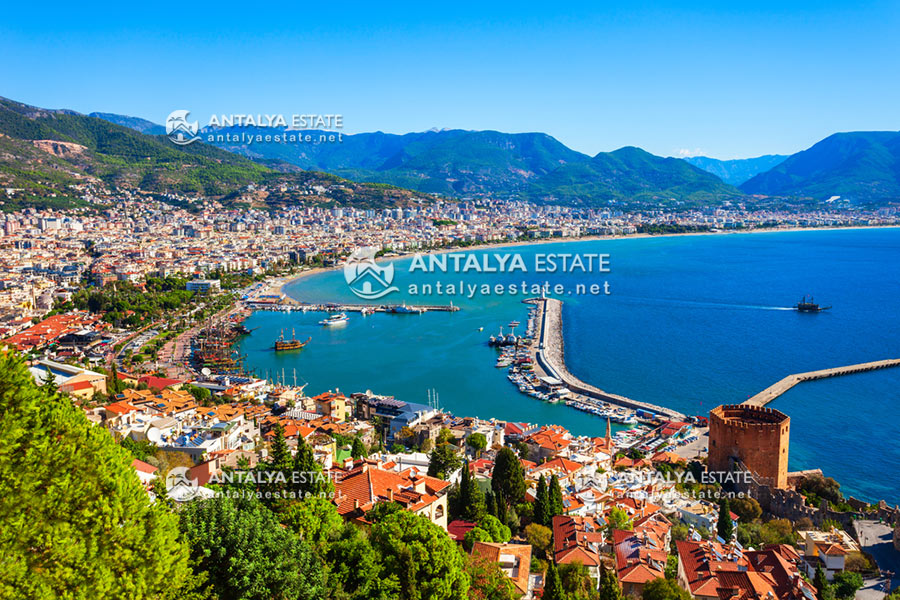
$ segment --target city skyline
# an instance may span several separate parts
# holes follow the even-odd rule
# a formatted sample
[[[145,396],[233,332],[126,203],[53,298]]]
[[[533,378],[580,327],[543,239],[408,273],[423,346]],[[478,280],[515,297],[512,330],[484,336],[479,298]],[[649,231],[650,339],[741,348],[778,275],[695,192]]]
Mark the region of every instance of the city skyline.
[[[227,7],[183,9],[165,20],[127,9],[85,11],[80,7],[50,6],[39,22],[29,19],[25,8],[9,7],[10,17],[0,28],[0,52],[20,58],[0,65],[1,95],[41,107],[124,114],[162,123],[172,110],[186,109],[203,122],[213,113],[294,113],[343,114],[346,134],[375,131],[399,134],[436,128],[547,133],[572,148],[590,155],[634,144],[660,156],[704,155],[724,159],[795,153],[838,131],[900,129],[894,109],[900,97],[900,84],[885,74],[900,45],[890,33],[900,22],[897,7],[881,1],[851,10],[835,2],[778,6],[768,2],[721,7],[702,2],[686,6],[656,1],[634,10],[572,6],[567,15],[526,6],[456,7],[451,11],[401,7],[376,11],[361,5],[336,15],[323,8],[276,8],[253,14]]]

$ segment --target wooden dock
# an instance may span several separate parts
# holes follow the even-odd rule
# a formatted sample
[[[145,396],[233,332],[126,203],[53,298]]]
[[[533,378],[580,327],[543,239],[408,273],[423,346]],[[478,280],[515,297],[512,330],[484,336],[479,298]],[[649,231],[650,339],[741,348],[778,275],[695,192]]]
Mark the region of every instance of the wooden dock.
[[[816,380],[900,366],[900,358],[883,360],[807,372],[789,375],[747,400],[743,404],[763,407],[801,382]]]
[[[615,405],[656,414],[664,418],[679,420],[685,419],[685,415],[672,409],[636,400],[620,395],[607,392],[580,380],[567,370],[563,357],[562,320],[561,315],[561,301],[554,299],[537,298],[527,300],[528,303],[536,304],[538,308],[536,337],[538,345],[535,358],[538,366],[548,375],[561,380],[570,391]]]

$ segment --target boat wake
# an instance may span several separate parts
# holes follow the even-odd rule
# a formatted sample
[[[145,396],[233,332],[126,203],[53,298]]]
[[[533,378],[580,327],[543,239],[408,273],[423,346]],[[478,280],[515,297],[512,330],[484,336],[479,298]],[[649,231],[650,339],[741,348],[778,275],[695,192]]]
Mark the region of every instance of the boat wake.
[[[621,298],[638,303],[657,304],[676,306],[708,308],[721,309],[761,310],[784,311],[796,311],[794,307],[773,306],[767,305],[745,304],[718,302],[698,301],[678,299],[618,296]]]

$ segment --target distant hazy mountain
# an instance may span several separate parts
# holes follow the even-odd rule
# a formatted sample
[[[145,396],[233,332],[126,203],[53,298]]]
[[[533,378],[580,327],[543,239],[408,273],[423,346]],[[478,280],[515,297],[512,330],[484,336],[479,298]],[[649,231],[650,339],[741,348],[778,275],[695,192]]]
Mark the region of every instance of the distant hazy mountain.
[[[769,170],[786,160],[787,155],[765,155],[755,158],[728,160],[723,160],[702,156],[686,157],[684,160],[697,167],[715,175],[728,184],[738,186],[758,174]]]
[[[803,196],[821,199],[837,196],[860,202],[872,202],[900,199],[900,132],[852,132],[831,135],[808,149],[791,156],[769,171],[757,175],[743,184],[740,188],[747,193],[783,196]]]
[[[87,116],[99,118],[126,127],[148,135],[161,135],[166,133],[165,127],[141,118],[121,115],[111,113],[93,112]]]

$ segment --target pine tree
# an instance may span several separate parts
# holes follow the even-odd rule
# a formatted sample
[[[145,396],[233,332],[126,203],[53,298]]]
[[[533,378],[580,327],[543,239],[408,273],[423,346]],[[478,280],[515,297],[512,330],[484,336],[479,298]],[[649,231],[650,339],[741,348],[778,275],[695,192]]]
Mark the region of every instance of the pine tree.
[[[549,506],[548,519],[548,527],[552,522],[553,517],[565,514],[565,509],[563,501],[562,493],[558,477],[554,473],[548,485],[548,502]]]
[[[545,479],[542,473],[539,479],[536,491],[536,498],[534,506],[534,516],[533,521],[541,525],[549,526],[549,500],[547,487]]]
[[[131,467],[133,457],[117,444],[106,429],[90,425],[84,414],[69,400],[38,386],[22,361],[11,352],[0,354],[0,540],[0,598],[50,598],[78,596],[88,598],[175,598],[191,576],[188,561],[188,549],[179,536],[178,519],[161,501],[153,504]]]
[[[273,439],[270,445],[270,453],[267,468],[282,471],[287,471],[291,468],[292,462],[291,452],[284,436],[284,429],[281,424],[276,424],[273,429],[274,433]]]
[[[545,577],[542,600],[565,600],[566,596],[558,570],[554,562],[550,561]]]
[[[730,513],[730,508],[728,498],[723,498],[719,506],[719,512],[717,524],[717,535],[726,541],[730,541],[733,533],[733,522]]]

